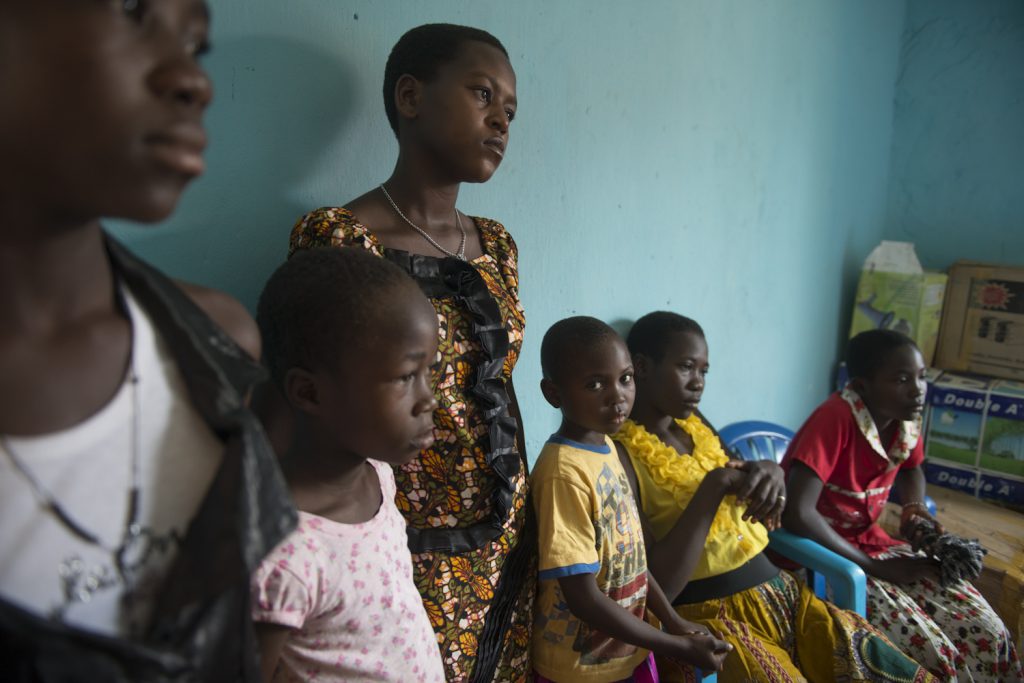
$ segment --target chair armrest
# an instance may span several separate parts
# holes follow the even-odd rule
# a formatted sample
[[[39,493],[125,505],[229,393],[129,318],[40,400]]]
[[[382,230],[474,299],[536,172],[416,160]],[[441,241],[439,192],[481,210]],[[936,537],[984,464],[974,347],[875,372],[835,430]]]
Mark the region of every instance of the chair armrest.
[[[835,604],[844,609],[855,611],[862,616],[866,616],[866,576],[862,569],[854,563],[813,541],[783,529],[779,529],[770,533],[770,549],[824,576],[831,585]]]

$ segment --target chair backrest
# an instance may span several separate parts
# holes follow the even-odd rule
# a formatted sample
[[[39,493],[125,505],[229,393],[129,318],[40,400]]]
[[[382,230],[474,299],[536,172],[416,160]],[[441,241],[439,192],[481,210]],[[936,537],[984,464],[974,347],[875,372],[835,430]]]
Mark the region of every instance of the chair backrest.
[[[720,434],[724,447],[737,455],[744,460],[772,460],[780,463],[787,448],[794,435],[793,431],[770,422],[752,420],[733,423],[721,429]]]

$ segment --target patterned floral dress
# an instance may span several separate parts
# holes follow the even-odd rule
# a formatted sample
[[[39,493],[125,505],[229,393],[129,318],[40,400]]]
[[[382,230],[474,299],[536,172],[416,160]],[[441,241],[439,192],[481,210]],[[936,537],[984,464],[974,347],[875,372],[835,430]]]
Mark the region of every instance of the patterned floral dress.
[[[525,681],[530,668],[528,659],[532,608],[535,591],[536,550],[532,523],[527,524],[527,472],[517,444],[518,423],[510,413],[506,386],[521,348],[525,319],[518,297],[517,247],[501,223],[476,217],[484,254],[468,263],[451,257],[437,258],[387,248],[345,208],[320,208],[302,217],[292,231],[289,251],[327,246],[364,248],[403,267],[416,280],[438,313],[440,341],[436,396],[440,404],[434,416],[436,442],[417,459],[396,469],[397,504],[408,522],[415,580],[436,633],[449,681]]]

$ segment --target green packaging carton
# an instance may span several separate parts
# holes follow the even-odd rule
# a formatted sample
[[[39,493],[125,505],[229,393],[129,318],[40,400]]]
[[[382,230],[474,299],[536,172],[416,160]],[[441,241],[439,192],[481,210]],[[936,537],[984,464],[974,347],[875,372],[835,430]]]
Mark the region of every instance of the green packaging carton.
[[[975,375],[944,372],[929,381],[924,431],[926,456],[925,472],[929,482],[964,491],[978,497],[985,498],[1024,511],[1024,383]]]
[[[883,241],[869,255],[862,270],[855,298],[850,337],[870,329],[893,329],[913,339],[920,349],[928,366],[932,363],[937,342],[947,278],[943,273],[924,271],[921,267],[912,243]]]

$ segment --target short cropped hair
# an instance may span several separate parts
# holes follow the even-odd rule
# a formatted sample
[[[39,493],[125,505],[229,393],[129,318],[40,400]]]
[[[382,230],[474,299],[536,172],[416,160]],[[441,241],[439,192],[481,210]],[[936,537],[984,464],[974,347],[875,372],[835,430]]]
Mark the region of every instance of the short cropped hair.
[[[383,85],[384,104],[389,123],[396,136],[399,132],[399,122],[395,99],[395,89],[400,76],[408,74],[423,82],[429,82],[435,78],[440,67],[456,59],[465,43],[472,41],[481,42],[496,48],[508,57],[507,51],[498,39],[484,30],[460,25],[439,23],[422,25],[406,32],[393,47],[386,64]]]
[[[601,320],[588,316],[574,316],[558,321],[549,328],[543,338],[541,346],[541,365],[544,378],[557,381],[557,370],[563,366],[567,357],[584,349],[588,349],[609,338],[618,338],[617,332]]]
[[[288,369],[296,367],[312,370],[323,367],[335,367],[337,360],[353,347],[359,333],[379,317],[388,315],[387,297],[402,288],[418,289],[414,281],[398,266],[361,248],[324,247],[297,252],[270,276],[259,299],[257,310],[257,321],[262,335],[264,359],[275,382],[281,387]]]
[[[670,334],[680,332],[691,333],[705,339],[704,332],[700,325],[692,319],[676,313],[667,311],[657,311],[646,314],[636,321],[628,334],[626,342],[631,355],[644,355],[656,363],[662,360]]]
[[[850,379],[858,378],[870,379],[893,351],[908,346],[917,347],[913,340],[901,333],[886,329],[873,329],[859,333],[848,341],[845,358]]]

